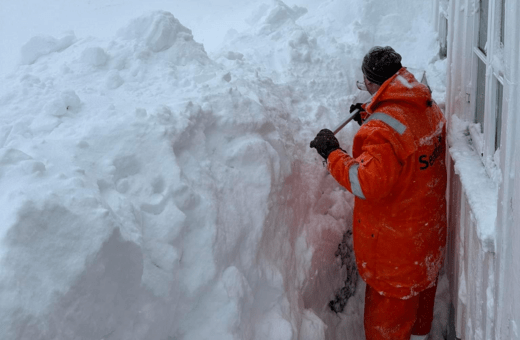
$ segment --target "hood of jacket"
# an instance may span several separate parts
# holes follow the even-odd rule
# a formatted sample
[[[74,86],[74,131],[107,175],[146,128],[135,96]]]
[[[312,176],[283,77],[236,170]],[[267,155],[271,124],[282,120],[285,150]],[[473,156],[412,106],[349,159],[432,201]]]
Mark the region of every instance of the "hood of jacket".
[[[431,93],[427,86],[417,81],[413,75],[404,67],[381,85],[379,89],[374,95],[371,101],[366,105],[365,109],[369,115],[374,112],[382,105],[384,105],[390,102],[394,104],[397,102],[404,107],[411,106],[417,109],[424,109],[428,106],[431,106]]]

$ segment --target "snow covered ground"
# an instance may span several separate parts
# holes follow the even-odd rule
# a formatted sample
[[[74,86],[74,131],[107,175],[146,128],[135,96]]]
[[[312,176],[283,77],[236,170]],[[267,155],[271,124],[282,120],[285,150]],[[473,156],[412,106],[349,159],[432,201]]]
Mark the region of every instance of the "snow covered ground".
[[[261,1],[205,0],[171,3],[165,0],[116,2],[99,0],[31,2],[2,3],[0,18],[0,46],[13,52],[1,55],[0,108],[0,339],[257,339],[363,339],[362,321],[364,286],[361,280],[342,314],[331,313],[328,303],[343,285],[346,273],[335,253],[346,231],[351,228],[353,197],[332,179],[308,143],[322,127],[332,128],[348,113],[349,105],[368,97],[354,86],[361,79],[360,60],[372,45],[392,45],[403,57],[403,63],[419,74],[425,69],[436,100],[444,103],[446,61],[436,58],[439,46],[430,24],[430,7],[413,0],[397,0]],[[439,286],[433,337],[440,340],[446,324],[447,282],[444,276]],[[343,148],[349,150],[357,126],[350,124],[338,135]]]

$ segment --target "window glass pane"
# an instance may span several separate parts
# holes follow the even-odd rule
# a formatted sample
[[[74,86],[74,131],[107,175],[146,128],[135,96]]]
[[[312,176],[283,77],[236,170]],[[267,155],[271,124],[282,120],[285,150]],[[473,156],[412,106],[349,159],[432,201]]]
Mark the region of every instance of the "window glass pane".
[[[501,131],[502,117],[502,111],[503,89],[503,85],[497,80],[496,112],[496,120],[495,118],[496,123],[495,144],[495,150],[497,150],[500,146]]]
[[[485,84],[486,66],[484,62],[477,56],[478,63],[477,74],[477,81],[476,106],[475,119],[475,123],[480,123],[482,132],[484,124],[485,88]]]
[[[485,51],[485,47],[487,40],[488,17],[488,14],[489,0],[480,0],[479,21],[479,30],[478,43],[478,47],[482,52],[486,53]]]
[[[440,52],[439,52],[441,59],[443,59],[447,57],[447,41],[448,25],[448,21],[444,15],[441,15],[439,31],[440,48]]]
[[[504,44],[504,40],[505,30],[504,31],[505,23],[505,0],[502,0],[501,3],[501,11],[500,30],[500,41],[502,44],[502,45]]]

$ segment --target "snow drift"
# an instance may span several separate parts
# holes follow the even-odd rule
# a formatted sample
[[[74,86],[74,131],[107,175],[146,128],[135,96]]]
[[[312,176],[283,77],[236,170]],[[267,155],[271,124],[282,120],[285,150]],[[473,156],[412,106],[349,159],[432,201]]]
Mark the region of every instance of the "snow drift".
[[[322,166],[320,158],[307,144],[320,128],[333,126],[347,113],[351,102],[365,98],[354,86],[362,56],[374,44],[397,45],[410,67],[428,69],[436,98],[443,98],[442,62],[433,59],[437,51],[435,36],[424,22],[428,13],[411,1],[406,13],[397,13],[382,0],[362,2],[329,1],[314,11],[277,1],[259,6],[248,20],[252,28],[243,32],[230,31],[220,51],[210,57],[185,26],[165,10],[147,13],[121,28],[113,39],[33,37],[22,49],[22,66],[4,79],[0,93],[0,201],[2,221],[0,228],[0,327],[3,339],[304,339],[363,338],[362,315],[363,286],[361,282],[342,315],[331,312],[328,304],[343,285],[347,274],[335,253],[345,233],[351,228],[352,195],[340,188]],[[350,125],[339,135],[344,149],[348,149],[357,127]],[[403,16],[415,19],[400,27]],[[385,22],[384,28],[370,22]],[[347,21],[339,26],[338,17]]]

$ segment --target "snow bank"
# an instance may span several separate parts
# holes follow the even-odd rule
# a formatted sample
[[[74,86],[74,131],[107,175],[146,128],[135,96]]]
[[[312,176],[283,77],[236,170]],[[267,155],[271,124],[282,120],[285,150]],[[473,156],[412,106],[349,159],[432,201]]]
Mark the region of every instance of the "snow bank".
[[[140,16],[118,30],[113,40],[34,38],[21,53],[27,62],[0,84],[0,200],[3,222],[0,226],[0,328],[7,339],[257,339],[362,339],[363,285],[361,281],[342,314],[331,313],[328,304],[344,285],[347,275],[340,258],[336,251],[350,225],[354,197],[336,184],[308,143],[321,128],[335,126],[348,112],[350,104],[367,98],[355,88],[362,57],[372,43],[399,44],[405,63],[417,68],[437,67],[432,89],[442,91],[442,64],[432,64],[435,40],[424,19],[428,13],[413,3],[405,13],[398,13],[385,1],[330,1],[319,7],[288,6],[280,1],[262,5],[249,16],[249,30],[230,32],[220,50],[210,58],[188,29],[170,12],[156,11]],[[343,148],[349,149],[358,126],[351,124],[338,134]],[[395,25],[404,16],[414,19],[406,26]],[[384,26],[369,23],[383,21]]]

